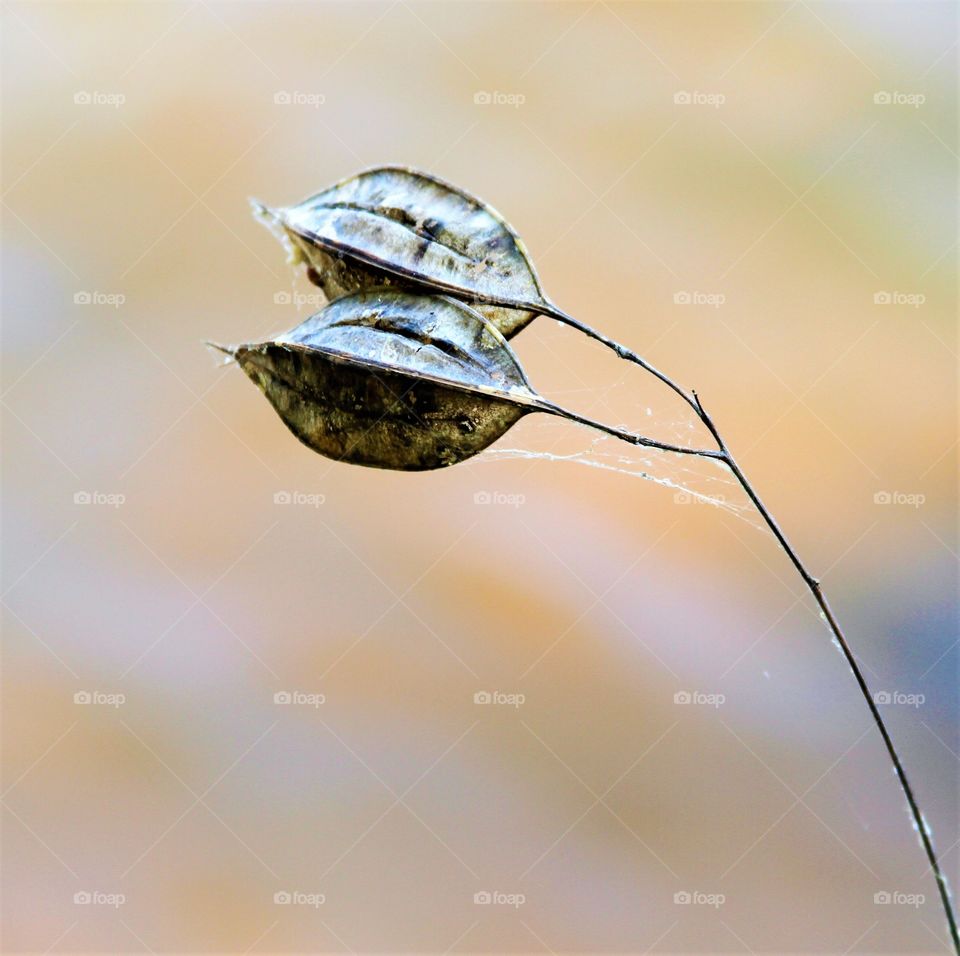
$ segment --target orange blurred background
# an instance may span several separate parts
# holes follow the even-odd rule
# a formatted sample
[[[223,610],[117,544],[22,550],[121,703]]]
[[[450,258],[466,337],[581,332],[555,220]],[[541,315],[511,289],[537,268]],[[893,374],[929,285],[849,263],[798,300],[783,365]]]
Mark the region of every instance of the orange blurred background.
[[[491,201],[521,233],[552,299],[698,389],[743,465],[832,599],[900,748],[955,886],[958,866],[956,211],[956,6],[936,3],[77,3],[4,4],[4,649],[3,947],[8,952],[946,952],[939,900],[884,751],[848,671],[772,536],[669,487],[563,462],[485,458],[420,476],[333,464],[300,446],[237,368],[222,368],[202,341],[254,341],[306,318],[313,289],[249,212],[247,197],[288,205],[363,167],[396,162],[424,168]],[[541,319],[513,341],[538,390],[585,413],[669,440],[706,441],[665,387],[577,334]],[[558,454],[587,448],[594,437],[572,425],[527,419],[501,445]],[[640,468],[745,502],[710,470],[633,456]]]

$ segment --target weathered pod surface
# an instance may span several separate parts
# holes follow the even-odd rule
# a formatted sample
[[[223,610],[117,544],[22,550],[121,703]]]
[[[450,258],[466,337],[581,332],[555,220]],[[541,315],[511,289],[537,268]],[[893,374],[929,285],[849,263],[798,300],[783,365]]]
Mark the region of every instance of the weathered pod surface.
[[[261,211],[279,223],[309,268],[309,275],[331,301],[351,293],[386,286],[412,291],[446,293],[466,301],[487,317],[504,336],[509,338],[531,321],[544,298],[534,269],[520,238],[495,210],[467,193],[428,174],[401,167],[382,167],[357,174],[291,208]]]
[[[402,470],[429,470],[460,462],[485,449],[525,414],[541,406],[510,347],[492,324],[473,309],[448,298],[382,290],[342,297],[274,341],[227,349],[268,398],[289,428],[304,444],[327,457],[356,464]]]

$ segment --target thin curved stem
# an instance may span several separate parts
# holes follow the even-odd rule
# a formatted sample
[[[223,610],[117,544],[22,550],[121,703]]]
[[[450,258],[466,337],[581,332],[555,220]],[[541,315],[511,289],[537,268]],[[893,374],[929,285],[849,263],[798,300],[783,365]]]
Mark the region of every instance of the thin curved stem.
[[[851,670],[885,746],[908,804],[911,815],[936,881],[954,950],[960,955],[960,934],[947,880],[942,870],[932,841],[932,837],[899,754],[882,717],[862,671],[818,580],[810,574],[792,546],[740,468],[694,393],[694,398],[701,413],[701,417],[716,439],[724,455],[725,462],[755,506],[808,587]]]
[[[792,545],[745,475],[695,391],[688,392],[636,353],[552,306],[543,313],[577,329],[615,351],[620,357],[640,366],[652,374],[676,393],[691,407],[718,445],[718,452],[668,446],[648,440],[636,441],[636,437],[563,412],[565,416],[602,429],[618,437],[665,450],[714,458],[724,462],[749,498],[810,591],[852,672],[860,691],[883,741],[908,804],[911,816],[936,881],[954,951],[960,956],[960,934],[948,884],[934,848],[931,835],[899,755],[861,669],[839,623],[824,594],[819,581],[808,570]]]
[[[645,360],[638,354],[595,329],[571,316],[554,306],[550,305],[542,314],[575,328],[614,351],[619,357],[637,364],[652,374],[676,393],[699,414],[696,403],[686,391],[665,374]]]

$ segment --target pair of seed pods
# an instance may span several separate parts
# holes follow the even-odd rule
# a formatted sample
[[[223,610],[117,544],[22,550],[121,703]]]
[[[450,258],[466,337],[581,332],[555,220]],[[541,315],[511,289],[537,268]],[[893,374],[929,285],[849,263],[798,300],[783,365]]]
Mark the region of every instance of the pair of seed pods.
[[[886,746],[937,883],[955,952],[960,956],[960,934],[947,885],[928,830],[898,754],[851,649],[820,588],[742,472],[695,393],[689,394],[635,353],[561,311],[545,297],[522,241],[495,210],[459,189],[426,174],[395,166],[360,172],[294,207],[272,210],[257,204],[257,211],[275,226],[330,303],[291,331],[268,342],[219,348],[231,355],[266,395],[290,430],[310,448],[333,459],[375,467],[414,471],[452,465],[479,453],[529,412],[547,413],[604,431],[632,444],[720,460],[733,473],[809,588],[858,682],[862,694]],[[541,397],[533,390],[508,340],[541,314],[573,326],[659,378],[688,403],[719,446],[714,450],[669,445],[582,417]]]
[[[634,444],[676,451],[687,451],[584,418],[541,397],[532,388],[508,340],[540,314],[579,325],[546,298],[522,241],[494,208],[431,175],[400,167],[381,167],[350,177],[293,207],[272,210],[256,202],[255,209],[271,226],[278,227],[297,261],[306,263],[309,279],[321,288],[330,304],[295,328],[268,342],[222,347],[263,391],[289,429],[309,448],[335,460],[397,470],[427,470],[458,463],[482,451],[525,415],[539,411],[591,426]]]

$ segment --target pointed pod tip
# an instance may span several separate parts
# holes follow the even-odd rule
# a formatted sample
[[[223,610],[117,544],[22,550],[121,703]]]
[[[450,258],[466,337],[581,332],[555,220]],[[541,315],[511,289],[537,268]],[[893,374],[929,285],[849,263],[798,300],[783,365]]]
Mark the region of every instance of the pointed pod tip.
[[[248,201],[254,216],[269,223],[275,223],[281,221],[281,216],[277,211],[253,197],[248,197]]]
[[[229,357],[231,359],[236,360],[237,354],[239,350],[239,346],[224,345],[208,340],[203,343],[208,347],[218,351]]]

